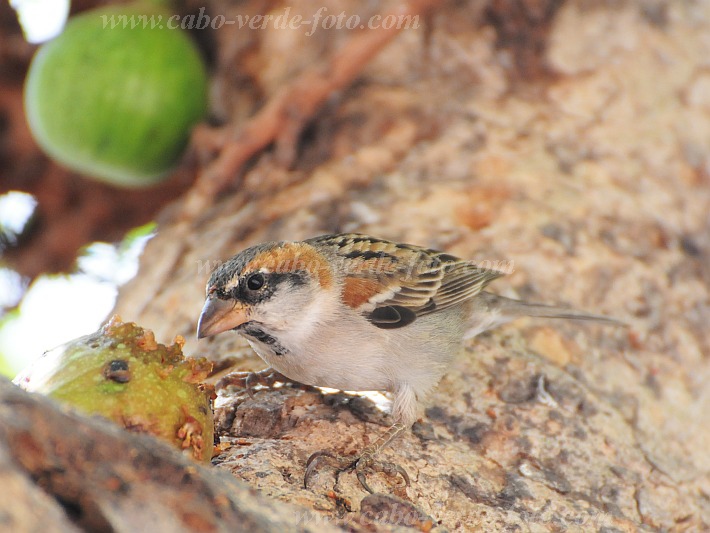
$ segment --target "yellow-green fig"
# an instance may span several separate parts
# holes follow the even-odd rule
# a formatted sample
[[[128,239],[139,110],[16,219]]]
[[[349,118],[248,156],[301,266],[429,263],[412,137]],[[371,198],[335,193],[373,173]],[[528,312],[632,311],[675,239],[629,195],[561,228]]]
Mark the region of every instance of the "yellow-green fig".
[[[188,141],[192,127],[204,117],[207,106],[208,78],[201,55],[188,34],[176,27],[175,18],[161,8],[145,2],[136,4],[107,6],[84,12],[72,18],[59,36],[41,46],[32,60],[25,84],[25,109],[29,125],[34,137],[45,152],[60,163],[85,175],[121,186],[140,187],[160,181],[177,163]]]
[[[27,391],[41,393],[88,414],[97,414],[109,419],[132,431],[150,433],[187,451],[197,460],[209,461],[212,455],[214,426],[211,405],[211,393],[199,384],[211,370],[212,364],[204,359],[184,358],[181,349],[184,340],[178,337],[173,345],[167,346],[157,343],[152,332],[131,323],[122,323],[119,317],[114,317],[97,332],[74,340],[50,351],[15,378],[14,382]]]

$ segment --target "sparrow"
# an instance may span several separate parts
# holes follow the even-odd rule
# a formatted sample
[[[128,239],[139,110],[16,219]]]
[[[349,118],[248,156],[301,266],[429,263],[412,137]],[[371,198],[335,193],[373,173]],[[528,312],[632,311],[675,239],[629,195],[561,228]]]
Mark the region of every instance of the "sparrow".
[[[358,459],[340,458],[327,451],[316,452],[308,459],[304,481],[306,487],[318,461],[325,458],[341,467],[355,470],[362,486],[371,493],[365,477],[366,470],[397,472],[409,483],[407,473],[395,464],[375,461],[376,454],[419,418],[420,407],[445,373],[453,358],[461,351],[465,340],[522,316],[592,320],[619,325],[619,321],[607,317],[554,306],[532,304],[485,292],[487,284],[505,274],[439,251],[358,234],[330,234],[295,242],[267,242],[246,249],[214,269],[206,286],[206,300],[197,325],[197,338],[209,337],[232,329],[244,337],[270,368],[254,374],[237,373],[222,380],[218,388],[231,384],[271,383],[287,380],[306,385],[350,391],[386,391],[392,393],[392,427],[378,440],[366,447]]]

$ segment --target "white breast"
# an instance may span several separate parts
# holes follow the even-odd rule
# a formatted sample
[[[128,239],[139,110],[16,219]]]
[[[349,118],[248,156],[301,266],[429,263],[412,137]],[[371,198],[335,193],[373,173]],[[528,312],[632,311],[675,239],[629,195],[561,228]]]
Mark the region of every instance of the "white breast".
[[[330,315],[330,320],[321,320],[310,324],[310,335],[304,335],[304,327],[295,335],[282,333],[276,336],[289,353],[277,356],[269,346],[255,341],[250,341],[256,352],[271,366],[286,376],[301,383],[344,390],[379,390],[394,391],[404,384],[412,388],[420,399],[440,380],[452,358],[461,347],[463,332],[462,309],[456,307],[418,318],[412,325],[397,329],[381,329],[374,326],[363,316],[348,308],[345,315]]]

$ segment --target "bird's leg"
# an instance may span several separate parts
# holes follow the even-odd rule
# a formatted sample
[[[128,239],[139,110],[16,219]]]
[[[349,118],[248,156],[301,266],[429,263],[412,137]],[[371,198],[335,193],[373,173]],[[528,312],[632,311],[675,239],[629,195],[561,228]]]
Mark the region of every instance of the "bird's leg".
[[[405,470],[399,465],[389,462],[376,460],[375,456],[386,447],[402,433],[406,428],[403,424],[395,423],[382,435],[373,443],[367,446],[363,451],[355,467],[355,471],[358,479],[363,488],[369,492],[373,493],[366,480],[365,471],[369,469],[391,475],[399,473],[408,487],[410,482],[409,477]]]
[[[250,397],[253,398],[253,387],[257,385],[261,385],[272,389],[276,383],[292,383],[299,386],[303,385],[290,379],[272,368],[268,368],[263,370],[255,372],[233,372],[221,378],[215,385],[216,390],[224,389],[229,386],[233,386],[245,388]]]
[[[309,480],[317,468],[319,461],[324,460],[336,468],[338,473],[348,470],[354,470],[361,485],[368,493],[374,493],[367,482],[365,474],[366,470],[372,470],[390,475],[399,474],[403,479],[407,487],[410,482],[409,477],[405,470],[400,466],[390,462],[376,460],[375,456],[403,432],[407,428],[404,424],[396,423],[373,443],[367,446],[358,458],[354,460],[348,457],[337,456],[327,451],[319,451],[311,455],[307,461],[304,479],[304,485],[307,489]]]

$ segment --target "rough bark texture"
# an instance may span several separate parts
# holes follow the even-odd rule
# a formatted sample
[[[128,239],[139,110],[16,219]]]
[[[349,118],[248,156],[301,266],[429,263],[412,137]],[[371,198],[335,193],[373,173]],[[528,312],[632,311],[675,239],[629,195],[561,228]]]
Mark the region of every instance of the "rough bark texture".
[[[297,503],[309,518],[357,530],[386,530],[407,525],[426,531],[434,522],[453,531],[625,531],[650,530],[697,531],[710,529],[710,339],[706,330],[710,319],[710,74],[710,1],[632,0],[615,2],[520,0],[444,4],[416,30],[405,30],[371,63],[354,86],[322,110],[303,139],[295,169],[285,169],[264,153],[226,195],[190,225],[177,221],[180,204],[162,214],[160,231],[146,249],[139,276],[122,290],[116,310],[124,317],[154,330],[161,341],[182,333],[189,339],[184,352],[213,357],[238,356],[240,370],[264,366],[235,335],[224,334],[208,342],[192,341],[210,265],[258,241],[301,238],[324,232],[357,231],[446,250],[469,259],[509,262],[514,272],[491,287],[502,294],[608,314],[631,322],[630,330],[558,322],[522,321],[472,341],[441,383],[421,421],[383,455],[407,469],[413,481],[406,489],[382,474],[369,477],[376,490],[399,497],[365,497],[353,474],[321,470],[309,491],[302,488],[305,459],[318,449],[354,454],[383,431],[388,419],[370,399],[285,388],[223,398],[218,427],[232,445],[214,462],[274,501]],[[317,61],[348,37],[347,32],[259,30],[248,48],[226,29],[217,32],[219,113],[231,121],[244,97],[232,89],[237,50],[250,50],[244,66],[265,95],[273,94],[296,73]],[[326,1],[330,13],[361,13],[350,1]],[[290,12],[311,16],[324,2],[302,2]]]
[[[420,424],[383,455],[408,470],[414,481],[406,490],[385,476],[372,476],[378,490],[404,497],[450,530],[700,530],[710,528],[710,391],[708,262],[710,226],[710,80],[707,69],[710,2],[565,2],[446,3],[418,30],[404,31],[366,70],[359,84],[322,112],[311,129],[300,170],[286,171],[262,156],[234,192],[209,209],[188,233],[172,231],[169,213],[145,255],[142,274],[122,292],[117,309],[126,318],[155,329],[159,337],[191,336],[202,303],[208,265],[260,240],[300,238],[324,232],[354,230],[443,249],[475,260],[510,261],[515,272],[493,286],[503,294],[601,312],[630,321],[631,330],[525,320],[471,342],[442,382]],[[362,491],[353,475],[322,470],[310,491],[301,488],[305,458],[321,447],[353,454],[383,430],[388,420],[367,401],[284,389],[224,401],[222,433],[235,435],[234,445],[216,463],[275,499],[298,503],[316,514],[359,525]],[[314,42],[298,34],[268,30],[261,34],[261,83],[268,93],[296,68],[313,60]],[[186,352],[217,357],[242,353],[241,369],[262,367],[234,335],[225,334],[209,342],[187,344]],[[539,67],[523,72],[517,66],[525,40],[538,43]],[[299,53],[277,60],[274,51],[290,46]],[[539,16],[548,22],[543,36]]]
[[[0,525],[4,531],[176,531],[243,531],[267,532],[299,528],[300,514],[295,507],[271,501],[246,485],[222,473],[201,466],[158,440],[144,435],[130,434],[118,426],[97,418],[91,419],[64,411],[55,403],[41,396],[28,394],[0,377],[0,475],[5,495],[0,502]]]

